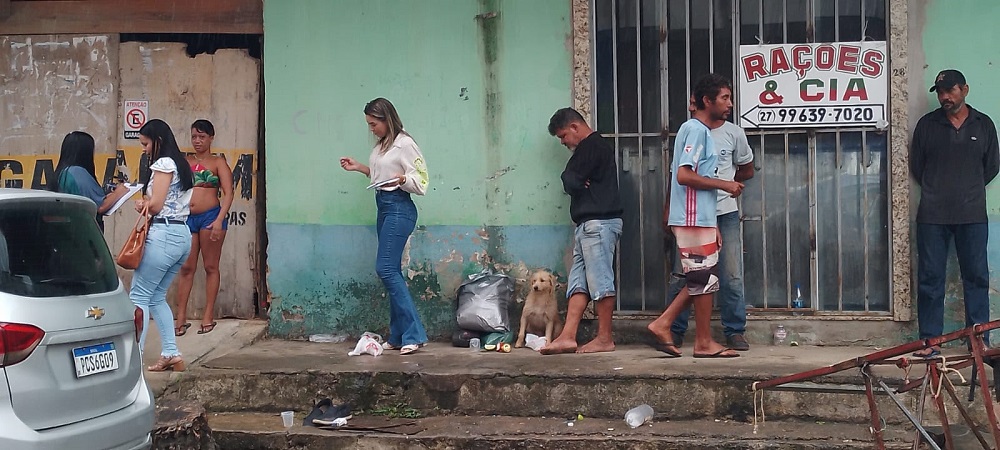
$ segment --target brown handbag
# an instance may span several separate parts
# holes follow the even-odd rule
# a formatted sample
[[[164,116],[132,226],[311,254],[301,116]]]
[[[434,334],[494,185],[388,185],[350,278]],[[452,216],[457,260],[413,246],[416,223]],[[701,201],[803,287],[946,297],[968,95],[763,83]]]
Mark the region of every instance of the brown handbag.
[[[148,231],[148,224],[149,220],[148,213],[148,207],[144,207],[120,252],[116,258],[116,263],[124,269],[135,270],[141,261]]]

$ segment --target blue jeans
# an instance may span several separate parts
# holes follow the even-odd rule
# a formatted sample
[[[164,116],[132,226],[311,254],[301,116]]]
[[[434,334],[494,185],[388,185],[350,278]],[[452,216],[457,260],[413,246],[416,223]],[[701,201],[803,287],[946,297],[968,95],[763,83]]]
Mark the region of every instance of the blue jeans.
[[[740,215],[738,211],[717,216],[717,223],[722,239],[722,246],[720,250],[718,269],[720,276],[720,289],[717,295],[717,304],[720,310],[720,317],[726,337],[744,333],[746,322],[746,307],[743,276],[744,272],[743,261],[743,241],[740,226]],[[681,336],[685,335],[690,315],[690,309],[686,309],[680,313],[671,326],[671,331]],[[668,291],[668,304],[673,301],[683,286],[683,282],[672,282]],[[674,272],[681,273],[680,265],[675,251]]]
[[[621,235],[623,223],[621,218],[601,220],[589,220],[577,226],[574,232],[574,240],[573,261],[568,278],[567,293],[567,298],[576,293],[586,293],[592,300],[597,301],[607,297],[616,295],[614,264],[615,247]]]
[[[953,225],[944,225],[917,223],[918,276],[918,292],[917,296],[919,335],[921,339],[929,338],[943,334],[944,296],[945,292],[947,259],[950,241],[954,240],[963,285],[966,326],[985,323],[990,320],[989,301],[989,274],[987,252],[988,234],[988,223]],[[984,342],[989,343],[988,334],[983,334]]]
[[[156,323],[161,339],[161,356],[171,357],[179,354],[174,333],[173,315],[166,298],[167,291],[172,281],[189,255],[191,248],[191,234],[186,224],[167,224],[157,223],[150,225],[141,261],[133,276],[129,295],[134,304],[142,309],[147,325],[150,314]],[[139,344],[143,350],[149,326],[144,325]]]
[[[396,347],[413,344],[424,344],[428,339],[411,295],[401,271],[401,261],[404,248],[410,235],[414,229],[417,217],[416,207],[407,192],[398,189],[393,191],[376,191],[378,248],[376,259],[376,271],[388,294],[390,305],[390,332],[387,342]]]

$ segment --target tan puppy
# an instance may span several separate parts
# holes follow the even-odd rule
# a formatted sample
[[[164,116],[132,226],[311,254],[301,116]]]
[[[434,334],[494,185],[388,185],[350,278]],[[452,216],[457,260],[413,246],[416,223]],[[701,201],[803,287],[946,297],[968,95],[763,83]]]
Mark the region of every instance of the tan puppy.
[[[555,277],[549,272],[545,270],[539,270],[532,275],[529,281],[531,287],[523,308],[520,321],[520,328],[515,345],[518,349],[525,346],[526,333],[531,333],[540,336],[545,336],[549,343],[562,332],[563,323],[558,313],[558,306],[555,295]]]

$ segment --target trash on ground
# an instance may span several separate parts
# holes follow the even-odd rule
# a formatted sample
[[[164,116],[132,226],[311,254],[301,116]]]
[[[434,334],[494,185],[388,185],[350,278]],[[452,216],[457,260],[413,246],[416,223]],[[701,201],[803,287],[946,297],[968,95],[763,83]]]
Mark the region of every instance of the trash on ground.
[[[535,351],[538,351],[547,344],[547,338],[543,336],[538,336],[534,334],[530,333],[526,333],[525,338],[525,346]]]
[[[625,415],[625,421],[633,429],[638,427],[652,420],[654,413],[652,407],[646,404],[642,404],[629,410]]]
[[[309,336],[309,342],[328,343],[341,343],[346,342],[349,337],[347,334],[314,334]]]
[[[458,290],[458,306],[456,312],[457,323],[460,329],[489,333],[494,332],[505,332],[510,331],[508,313],[508,306],[513,297],[514,283],[510,277],[500,274],[495,274],[487,270],[477,274],[471,275],[468,280],[461,284]]]
[[[381,336],[370,332],[365,332],[361,337],[353,350],[347,353],[350,356],[358,356],[364,354],[369,354],[373,356],[377,356],[381,355],[383,351],[383,347],[381,343],[382,339]]]

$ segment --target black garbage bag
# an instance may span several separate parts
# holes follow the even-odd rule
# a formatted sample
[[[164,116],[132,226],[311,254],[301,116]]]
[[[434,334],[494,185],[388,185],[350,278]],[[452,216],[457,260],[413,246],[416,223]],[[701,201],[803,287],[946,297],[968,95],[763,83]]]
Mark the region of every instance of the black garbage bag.
[[[514,281],[506,275],[487,272],[482,272],[473,276],[458,288],[458,304],[456,315],[459,329],[483,332],[508,332],[510,327],[508,308],[514,294]]]
[[[470,340],[474,338],[482,339],[482,333],[476,331],[472,331],[468,330],[458,329],[453,332],[452,338],[452,342],[453,346],[457,347],[468,348],[470,345]]]

